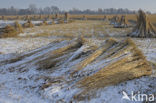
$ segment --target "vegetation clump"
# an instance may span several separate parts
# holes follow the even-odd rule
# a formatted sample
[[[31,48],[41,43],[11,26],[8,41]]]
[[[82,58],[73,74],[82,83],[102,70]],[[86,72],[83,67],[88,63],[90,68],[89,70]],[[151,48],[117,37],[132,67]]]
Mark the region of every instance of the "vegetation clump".
[[[7,26],[1,29],[0,30],[0,38],[9,37],[13,37],[17,36],[18,33],[14,27],[10,25],[7,25]]]
[[[149,38],[156,37],[156,29],[152,23],[150,22],[147,14],[145,14],[145,12],[141,10],[138,11],[137,19],[137,23],[133,30],[132,29],[132,33],[128,34],[128,36],[135,37],[145,38]]]
[[[69,20],[69,15],[66,11],[65,13],[64,16],[65,14],[64,18],[67,23]]]
[[[110,20],[110,24],[113,25],[117,25],[115,24],[119,23],[119,17],[117,16],[113,16]]]
[[[27,14],[24,18],[24,20],[30,20],[30,16],[28,15]]]
[[[48,25],[47,21],[45,20],[39,24],[37,25],[40,26],[44,26]]]
[[[110,63],[91,75],[88,75],[79,81],[77,85],[81,87],[79,88],[83,88],[83,91],[74,96],[76,98],[82,99],[89,95],[90,96],[94,95],[91,93],[95,91],[98,89],[106,87],[106,86],[115,85],[122,82],[143,76],[150,75],[152,74],[152,70],[151,66],[144,56],[142,52],[138,49],[133,41],[129,38],[120,42],[112,41],[113,40],[108,40],[102,47],[98,49],[86,59],[86,61],[81,62],[78,66],[76,73],[74,73],[74,77],[78,72],[82,73],[84,73],[79,71],[81,71],[89,64],[92,62],[97,61],[110,59],[115,58],[121,58],[111,63]],[[106,44],[107,45],[109,46],[106,48],[104,48]],[[109,44],[111,43],[109,42],[113,43],[112,45],[108,45]],[[104,47],[103,52],[102,49]]]
[[[87,19],[86,15],[83,15],[83,20],[87,20]]]
[[[59,19],[59,15],[57,14],[55,14],[55,19]]]
[[[23,28],[22,28],[21,24],[18,23],[18,21],[15,21],[14,26],[17,32],[19,33],[23,33]]]
[[[116,28],[127,28],[128,26],[128,21],[126,17],[127,16],[121,16],[121,18],[119,22],[120,23],[118,23],[115,25],[113,26]]]
[[[25,22],[23,26],[26,28],[30,28],[34,27],[34,24],[32,24],[31,20],[28,20],[26,23]]]

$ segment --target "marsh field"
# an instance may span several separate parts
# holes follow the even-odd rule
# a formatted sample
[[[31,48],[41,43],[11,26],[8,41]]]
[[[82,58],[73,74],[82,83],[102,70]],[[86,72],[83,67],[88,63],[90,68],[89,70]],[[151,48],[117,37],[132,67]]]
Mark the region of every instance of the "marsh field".
[[[136,93],[147,93],[156,95],[156,38],[146,38],[130,37],[126,34],[130,34],[137,23],[136,15],[126,15],[126,19],[128,20],[128,27],[117,28],[112,24],[110,23],[112,18],[116,15],[69,15],[69,22],[64,20],[64,15],[59,15],[57,18],[54,15],[30,16],[0,16],[0,32],[8,33],[6,37],[5,36],[0,38],[0,103],[37,103],[61,103],[133,103],[135,102],[122,99],[123,95],[123,91],[130,95],[132,90]],[[3,30],[8,24],[13,27],[15,20],[21,25],[22,32],[16,32],[16,35],[12,35],[13,31],[13,29],[8,28]],[[156,27],[156,15],[148,15],[150,22]],[[33,26],[26,25],[28,19],[30,20]],[[136,103],[146,103],[146,97],[141,101]],[[117,15],[120,19],[123,15]],[[12,30],[12,31],[4,31],[6,30]]]

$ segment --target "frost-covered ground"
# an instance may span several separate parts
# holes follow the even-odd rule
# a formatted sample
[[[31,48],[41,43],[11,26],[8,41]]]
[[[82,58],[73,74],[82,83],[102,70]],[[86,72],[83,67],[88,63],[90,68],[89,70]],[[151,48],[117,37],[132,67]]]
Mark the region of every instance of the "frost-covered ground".
[[[6,38],[0,39],[0,52],[4,54],[13,53],[21,53],[23,52],[32,50],[46,45],[56,40],[55,38],[42,37],[38,37],[36,38]]]
[[[147,60],[152,61],[154,63],[156,63],[156,39],[155,38],[151,39],[153,38],[149,39],[134,39],[134,40],[139,48],[140,49],[142,50],[145,56],[147,56]]]
[[[34,65],[21,65],[27,67],[19,71],[19,68],[15,69],[11,67],[22,63],[41,55],[46,52],[53,49],[66,44],[66,42],[62,42],[56,46],[54,47],[52,42],[57,41],[58,38],[51,37],[37,37],[33,38],[29,37],[27,38],[6,38],[0,39],[0,52],[3,54],[0,54],[0,61],[9,59],[17,55],[8,53],[22,53],[26,54],[32,52],[29,50],[34,50],[34,49],[38,50],[42,48],[43,50],[38,54],[33,55],[29,57],[27,57],[18,62],[7,65],[4,67],[0,67],[0,103],[54,103],[60,99],[59,103],[69,103],[72,97],[75,92],[79,92],[82,89],[69,87],[68,89],[62,89],[62,88],[67,86],[68,85],[64,84],[55,83],[50,87],[43,90],[41,87],[49,78],[55,78],[56,76],[60,76],[67,72],[70,66],[71,67],[79,62],[82,58],[75,61],[71,61],[72,56],[69,60],[65,61],[69,63],[70,64],[64,67],[64,65],[60,68],[57,70],[53,72],[48,70],[44,71],[36,70]],[[91,103],[136,103],[131,101],[122,99],[123,94],[122,93],[124,90],[129,96],[133,90],[136,94],[138,92],[142,93],[151,94],[156,93],[156,74],[151,75],[153,76],[148,76],[124,82],[117,85],[111,86],[101,89],[100,88],[97,92],[96,98],[93,98],[89,101],[83,101],[82,103],[90,102]],[[138,39],[133,39],[136,43],[137,45],[143,52],[149,61],[156,63],[156,40],[154,39],[144,39],[146,40]],[[79,53],[84,48],[80,48],[79,51],[78,51],[74,53]],[[51,48],[45,48],[48,43]],[[99,40],[93,40],[98,44],[99,44]],[[42,32],[42,30],[38,30],[34,32]],[[110,36],[114,35],[119,32],[116,32]],[[108,30],[109,33],[112,30]],[[26,35],[28,33],[26,33],[22,35]],[[35,63],[33,62],[33,60],[31,64]],[[142,103],[140,102],[135,102],[138,103]]]
[[[0,20],[0,28],[2,28],[9,24],[9,25],[13,25],[15,22],[15,20]],[[32,22],[34,25],[42,23],[44,21],[32,21]],[[18,20],[19,23],[22,24],[26,23],[28,21]],[[47,21],[47,23],[51,22],[52,21]]]
[[[28,67],[23,70],[14,69],[12,68],[6,69],[4,68],[13,67],[10,65],[17,65],[28,60],[33,58],[38,55],[40,55],[45,52],[51,49],[52,51],[52,48],[51,48],[43,50],[43,51],[39,53],[41,54],[33,55],[31,57],[23,59],[22,61],[8,65],[7,66],[9,67],[1,67],[0,72],[0,103],[50,103],[54,103],[58,101],[59,100],[63,100],[59,103],[64,102],[69,103],[74,93],[77,92],[81,91],[81,90],[77,88],[73,88],[69,87],[69,89],[61,89],[67,85],[63,84],[59,84],[57,83],[51,87],[47,88],[43,90],[42,91],[40,87],[44,84],[47,77],[49,77],[53,78],[56,76],[60,76],[64,74],[68,69],[68,67],[65,68],[63,67],[59,69],[54,72],[50,72],[49,70],[45,71],[42,71],[36,70],[34,66],[29,65],[25,66]],[[91,99],[90,101],[85,101],[81,103],[83,103],[87,102],[94,103],[125,103],[134,103],[127,100],[122,100],[122,96],[123,96],[122,92],[125,91],[128,95],[129,93],[130,96],[132,91],[137,92],[150,94],[156,92],[156,78],[154,77],[141,77],[141,78],[124,82],[114,86],[110,86],[103,89],[99,89],[97,92],[96,98]],[[9,54],[7,53],[21,52],[26,51],[46,45],[54,40],[49,39],[45,38],[28,38],[24,40],[22,39],[18,39],[20,40],[13,38],[15,39],[1,39],[0,43],[5,42],[2,47],[2,44],[1,46],[1,50],[2,52],[8,55],[0,55],[0,61],[6,59],[8,59],[14,56],[14,54]],[[76,64],[81,60],[77,60],[77,61],[70,62],[69,68],[73,66],[72,65]],[[62,45],[66,44],[65,42],[61,42],[63,43]],[[142,103],[140,102],[135,102],[138,103]],[[34,46],[34,44],[36,45],[38,46]],[[26,52],[24,53],[28,53],[30,52]]]

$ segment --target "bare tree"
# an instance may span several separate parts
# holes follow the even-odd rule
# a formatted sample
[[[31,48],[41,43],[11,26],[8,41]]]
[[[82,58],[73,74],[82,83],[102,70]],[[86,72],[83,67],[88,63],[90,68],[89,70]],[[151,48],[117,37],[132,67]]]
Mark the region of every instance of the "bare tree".
[[[60,12],[59,8],[55,6],[51,6],[51,8],[52,14],[56,14]]]
[[[51,14],[51,8],[49,7],[45,7],[44,10],[44,14]]]
[[[30,10],[32,14],[37,14],[37,8],[35,4],[30,4],[29,6],[29,10]]]

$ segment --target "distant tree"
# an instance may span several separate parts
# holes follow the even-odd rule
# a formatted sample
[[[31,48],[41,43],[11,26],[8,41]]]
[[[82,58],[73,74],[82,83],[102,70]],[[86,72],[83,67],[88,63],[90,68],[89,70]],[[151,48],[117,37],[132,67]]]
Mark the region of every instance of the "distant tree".
[[[37,14],[37,10],[38,12],[36,5],[35,4],[31,4],[29,5],[29,9],[32,15],[33,14]]]
[[[51,6],[51,12],[52,14],[56,14],[60,12],[59,8],[56,6]]]
[[[74,8],[68,11],[61,10],[56,6],[52,6],[48,7],[48,6],[44,8],[37,8],[35,4],[30,4],[28,8],[26,9],[16,9],[16,8],[12,6],[9,8],[0,8],[0,15],[24,15],[37,14],[41,15],[42,14],[48,14],[46,15],[53,14],[59,14],[57,13],[64,14],[66,12],[70,13],[71,14],[135,14],[138,12],[130,10],[126,9],[119,8],[119,9],[112,8],[106,9],[99,8],[96,10],[92,10],[88,9],[84,10],[80,10],[76,8]],[[151,14],[151,12],[147,11],[148,14]]]
[[[103,12],[102,8],[98,8],[98,13],[100,14],[104,13]]]
[[[41,8],[38,9],[38,14],[43,14],[43,9]]]
[[[44,14],[51,14],[51,8],[49,7],[45,7],[43,10]]]

